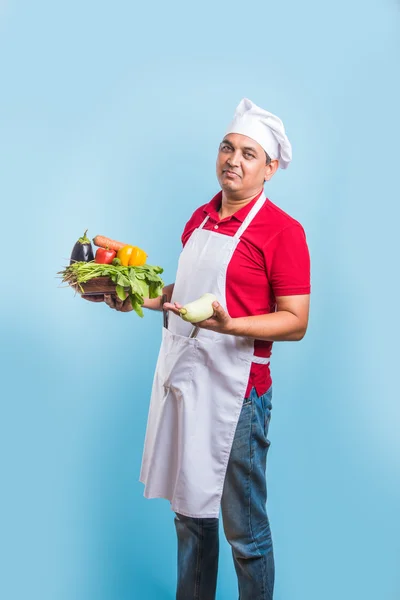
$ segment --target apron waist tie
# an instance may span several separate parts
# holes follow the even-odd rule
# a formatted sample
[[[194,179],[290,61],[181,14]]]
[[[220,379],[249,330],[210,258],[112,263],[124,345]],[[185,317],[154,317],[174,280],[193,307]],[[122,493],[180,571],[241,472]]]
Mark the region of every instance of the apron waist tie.
[[[262,357],[253,355],[252,360],[253,363],[260,364],[269,364],[270,362],[270,358]]]

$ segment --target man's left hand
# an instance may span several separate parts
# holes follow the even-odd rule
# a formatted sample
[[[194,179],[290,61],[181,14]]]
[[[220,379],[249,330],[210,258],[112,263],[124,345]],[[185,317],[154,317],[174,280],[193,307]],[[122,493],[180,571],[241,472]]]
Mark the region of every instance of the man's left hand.
[[[212,304],[214,311],[213,316],[208,319],[192,324],[198,327],[215,331],[221,333],[229,334],[233,320],[217,301]],[[179,316],[180,316],[179,310],[183,306],[176,302],[173,304],[165,302],[163,306],[164,310],[170,310]]]
[[[220,302],[215,301],[212,305],[214,309],[214,314],[210,318],[200,322],[193,324],[199,327],[215,331],[221,333],[230,333],[231,326],[233,320],[223,308],[219,303]]]

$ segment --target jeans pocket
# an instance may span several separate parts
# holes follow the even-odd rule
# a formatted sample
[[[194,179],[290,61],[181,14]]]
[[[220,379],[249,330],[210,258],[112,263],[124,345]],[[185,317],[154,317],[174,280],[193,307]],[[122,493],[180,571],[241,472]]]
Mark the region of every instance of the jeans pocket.
[[[252,387],[248,398],[245,398],[243,402],[243,407],[249,406],[253,404],[254,398],[257,398],[257,395],[255,387]]]
[[[267,445],[270,446],[270,442],[267,438],[269,426],[271,418],[272,404],[271,400],[272,396],[272,385],[262,397],[262,402],[264,418],[264,432],[266,440]]]
[[[267,438],[269,427],[271,417],[271,413],[268,409],[265,413],[264,422],[264,432],[266,437],[266,441],[268,444],[269,446],[270,442]]]

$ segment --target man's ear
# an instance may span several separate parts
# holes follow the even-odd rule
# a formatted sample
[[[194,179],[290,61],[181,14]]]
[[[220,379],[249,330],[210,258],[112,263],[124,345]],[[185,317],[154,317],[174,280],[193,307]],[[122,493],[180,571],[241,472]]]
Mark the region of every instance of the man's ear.
[[[270,180],[275,173],[279,167],[279,160],[277,159],[273,159],[269,164],[265,166],[264,181],[266,181]]]

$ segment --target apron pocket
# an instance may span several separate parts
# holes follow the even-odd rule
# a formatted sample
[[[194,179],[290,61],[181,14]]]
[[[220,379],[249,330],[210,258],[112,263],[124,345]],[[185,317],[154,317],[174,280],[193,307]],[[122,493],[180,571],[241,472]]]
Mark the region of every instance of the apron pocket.
[[[195,339],[175,334],[164,328],[162,344],[160,352],[160,358],[157,365],[158,375],[162,384],[166,388],[173,388],[179,390],[192,380],[195,362],[196,344]]]

